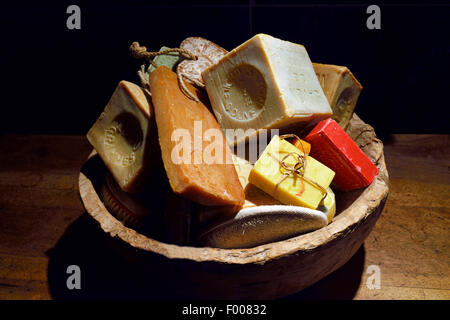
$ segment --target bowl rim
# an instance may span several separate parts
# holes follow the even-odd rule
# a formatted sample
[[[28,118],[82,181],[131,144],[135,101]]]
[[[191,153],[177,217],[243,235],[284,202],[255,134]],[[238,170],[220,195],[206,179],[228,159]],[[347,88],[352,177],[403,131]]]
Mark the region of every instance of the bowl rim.
[[[225,249],[217,248],[184,246],[166,243],[148,237],[124,225],[107,210],[96,191],[91,180],[80,169],[79,180],[79,190],[82,201],[88,214],[97,221],[103,231],[129,245],[134,248],[162,255],[170,259],[185,259],[200,262],[214,262],[232,264],[263,264],[271,260],[281,258],[299,252],[308,252],[319,249],[329,243],[344,237],[363,220],[370,216],[387,196],[388,192],[388,175],[384,158],[383,144],[376,136],[373,128],[369,125],[364,123],[355,113],[350,122],[347,132],[375,164],[379,170],[378,174],[370,185],[366,187],[354,202],[347,208],[340,213],[326,226],[320,229],[285,240],[269,243],[250,248],[240,249]],[[86,162],[97,154],[93,149]],[[372,143],[367,143],[368,139]]]

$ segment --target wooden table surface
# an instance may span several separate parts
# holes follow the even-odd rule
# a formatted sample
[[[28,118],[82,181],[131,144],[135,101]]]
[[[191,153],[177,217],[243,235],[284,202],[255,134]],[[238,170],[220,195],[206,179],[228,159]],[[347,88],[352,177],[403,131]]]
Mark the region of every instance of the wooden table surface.
[[[78,192],[78,171],[92,149],[84,136],[4,135],[0,137],[0,299],[43,299],[116,297],[120,287],[120,292],[142,292],[149,288],[139,288],[140,282],[125,283],[120,275],[126,267],[104,243],[102,236],[85,211]],[[289,300],[298,299],[450,299],[450,232],[450,135],[392,135],[385,143],[385,156],[390,179],[390,193],[384,210],[373,231],[353,258],[340,269],[303,291],[285,298]],[[72,264],[78,264],[82,272],[82,289],[75,294],[66,289],[67,267]],[[373,283],[374,271],[379,270],[380,287],[369,289],[368,283]]]

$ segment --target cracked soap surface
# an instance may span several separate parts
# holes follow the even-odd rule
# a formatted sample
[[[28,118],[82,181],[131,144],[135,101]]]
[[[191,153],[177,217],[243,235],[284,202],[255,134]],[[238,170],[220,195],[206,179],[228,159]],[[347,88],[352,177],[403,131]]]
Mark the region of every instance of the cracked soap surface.
[[[294,125],[301,126],[312,120],[316,121],[331,116],[332,110],[323,92],[305,48],[300,45],[285,41],[260,33],[230,52],[216,64],[206,70],[202,74],[215,115],[223,129],[255,129],[286,128]],[[230,143],[239,142],[253,134],[249,132],[239,137],[234,141],[233,137],[226,135]]]
[[[204,205],[217,206],[221,205],[240,206],[244,203],[244,193],[231,158],[231,152],[223,136],[221,129],[213,115],[202,101],[204,101],[199,90],[188,84],[189,90],[199,98],[200,102],[197,103],[186,96],[179,87],[176,74],[162,65],[151,73],[149,79],[163,161],[170,184],[174,192],[184,197]],[[195,153],[204,151],[212,142],[207,141],[200,136],[210,129],[217,134],[215,141],[221,148],[223,157],[221,162],[217,161],[208,164],[204,161],[195,162]],[[172,151],[182,141],[172,141],[172,133],[178,129],[184,130],[188,137],[192,152],[187,155],[190,161],[172,161]],[[194,139],[201,139],[201,148],[193,150]],[[201,125],[201,132],[195,132],[195,122]],[[181,150],[181,155],[183,158],[185,150]]]

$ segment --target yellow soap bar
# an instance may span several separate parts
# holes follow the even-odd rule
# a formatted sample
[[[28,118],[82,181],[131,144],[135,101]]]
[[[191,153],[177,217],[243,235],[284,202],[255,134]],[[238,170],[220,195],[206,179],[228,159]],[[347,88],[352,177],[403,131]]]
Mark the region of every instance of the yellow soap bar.
[[[301,206],[316,209],[323,198],[324,192],[311,181],[315,182],[325,189],[328,188],[336,173],[310,156],[306,156],[306,164],[303,175],[306,179],[296,174],[291,173],[280,183],[284,176],[287,170],[282,167],[278,160],[282,161],[288,166],[292,167],[296,164],[298,160],[295,156],[291,155],[284,160],[282,159],[290,153],[303,154],[300,150],[288,142],[279,138],[279,136],[274,136],[271,141],[255,164],[249,176],[249,182],[266,192],[284,204]]]
[[[329,186],[327,189],[327,195],[325,199],[319,204],[319,208],[321,206],[327,207],[326,208],[328,223],[332,223],[331,222],[335,215],[336,211],[336,206],[335,195],[331,188]]]

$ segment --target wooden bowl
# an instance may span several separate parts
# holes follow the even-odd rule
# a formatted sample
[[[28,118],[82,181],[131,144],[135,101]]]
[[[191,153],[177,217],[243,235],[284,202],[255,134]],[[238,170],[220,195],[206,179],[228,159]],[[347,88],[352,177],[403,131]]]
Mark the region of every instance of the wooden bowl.
[[[101,229],[137,263],[148,269],[150,290],[158,290],[162,288],[178,297],[217,299],[273,299],[296,293],[320,280],[346,263],[355,253],[372,230],[383,209],[388,193],[388,175],[385,164],[382,143],[376,136],[372,127],[366,124],[355,113],[346,131],[379,169],[379,174],[368,188],[344,193],[336,192],[337,214],[330,224],[318,230],[282,241],[267,244],[247,249],[224,249],[201,247],[180,246],[155,240],[126,227],[108,212],[99,197],[96,188],[106,173],[106,169],[90,170],[83,168],[80,173],[79,184],[81,198],[88,213],[98,222]],[[100,158],[96,156],[90,158],[85,166],[94,158]]]

